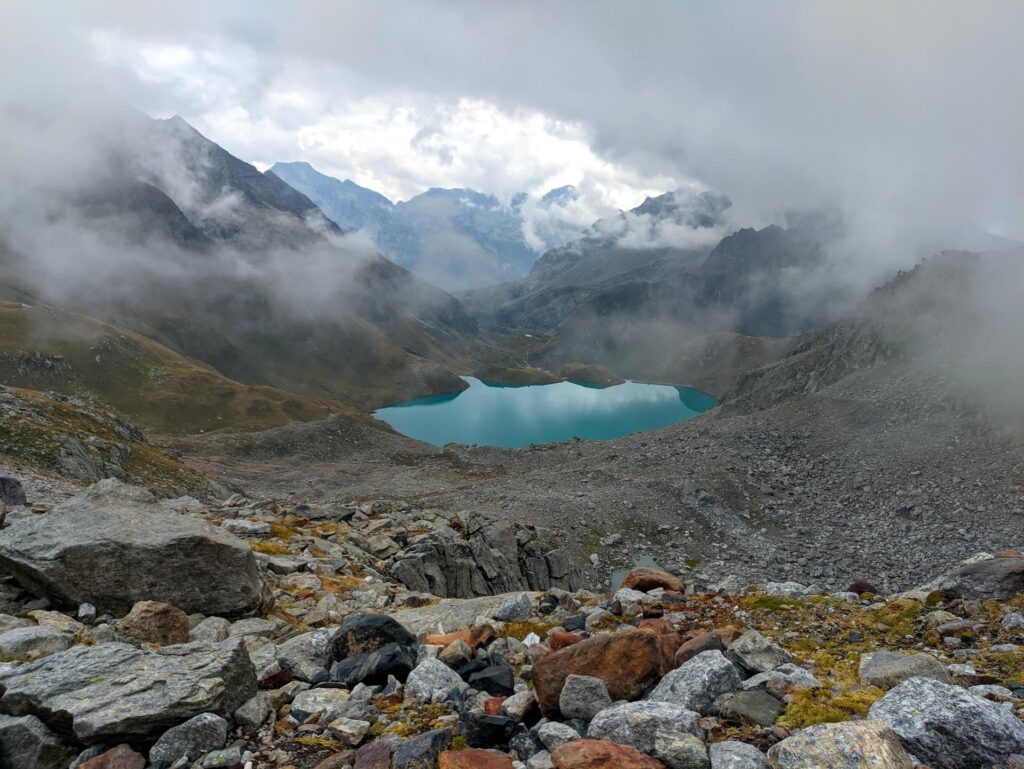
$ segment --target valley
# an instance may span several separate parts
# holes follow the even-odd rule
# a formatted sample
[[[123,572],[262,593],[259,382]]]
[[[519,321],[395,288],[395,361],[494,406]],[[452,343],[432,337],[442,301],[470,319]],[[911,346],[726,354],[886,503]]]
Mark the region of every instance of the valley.
[[[10,4],[0,12],[0,225],[0,769],[1024,769],[1024,233],[1021,229],[1019,35],[1024,19],[1002,7],[758,4],[492,3],[128,4]]]

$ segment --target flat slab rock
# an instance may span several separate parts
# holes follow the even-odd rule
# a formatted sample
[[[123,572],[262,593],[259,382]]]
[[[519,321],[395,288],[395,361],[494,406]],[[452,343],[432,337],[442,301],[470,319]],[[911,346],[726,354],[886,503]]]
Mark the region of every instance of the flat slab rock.
[[[100,611],[123,615],[139,600],[155,600],[171,604],[186,612],[222,616],[237,616],[255,611],[268,597],[251,550],[245,542],[216,526],[166,508],[148,491],[107,478],[42,515],[24,517],[0,531],[0,569],[12,573],[28,590],[65,606],[93,603]]]
[[[156,651],[143,650],[127,644],[113,642],[95,646],[79,646],[0,673],[0,707],[14,715],[35,715],[57,733],[72,735],[78,743],[91,744],[110,739],[125,740],[155,738],[168,729],[202,712],[212,712],[226,717],[256,693],[255,671],[242,639],[230,639],[216,644],[199,642],[165,647]]]
[[[768,763],[771,769],[853,769],[913,769],[914,762],[901,744],[896,734],[882,721],[866,721],[820,724],[809,727],[773,746],[768,752]]]

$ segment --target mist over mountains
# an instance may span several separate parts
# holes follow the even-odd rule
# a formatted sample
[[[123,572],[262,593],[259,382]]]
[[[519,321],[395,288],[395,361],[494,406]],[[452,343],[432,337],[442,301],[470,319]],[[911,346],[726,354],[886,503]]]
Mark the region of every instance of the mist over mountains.
[[[557,188],[532,201],[524,192],[504,204],[495,197],[469,189],[430,189],[406,201],[396,203],[347,179],[343,182],[318,172],[306,162],[276,163],[267,171],[309,196],[342,229],[363,231],[387,258],[447,290],[463,290],[507,281],[525,275],[542,252],[577,238],[581,231],[572,223],[558,216],[558,211],[575,199],[573,187]]]

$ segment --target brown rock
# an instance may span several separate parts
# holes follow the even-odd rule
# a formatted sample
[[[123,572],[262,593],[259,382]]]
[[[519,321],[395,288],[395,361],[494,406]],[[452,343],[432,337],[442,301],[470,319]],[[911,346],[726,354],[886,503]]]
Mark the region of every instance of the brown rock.
[[[324,759],[317,764],[314,769],[343,769],[347,766],[350,766],[355,752],[351,750],[346,750],[334,754]]]
[[[872,584],[862,579],[856,579],[848,587],[847,591],[861,595],[866,593],[875,594],[879,594],[879,590]]]
[[[446,751],[440,754],[438,768],[443,769],[512,769],[512,760],[506,756],[484,750],[472,749],[459,751]]]
[[[603,680],[613,700],[635,700],[656,683],[672,668],[672,654],[666,655],[664,643],[667,637],[643,630],[632,630],[595,636],[541,658],[533,666],[532,679],[539,704],[545,714],[557,713],[559,697],[566,678],[571,674],[594,676]]]
[[[676,633],[676,628],[671,622],[665,619],[657,618],[646,618],[638,621],[636,626],[640,629],[649,629],[660,635]]]
[[[646,567],[642,567],[633,570],[628,574],[623,582],[622,587],[645,592],[659,588],[666,590],[680,593],[684,592],[684,584],[680,579],[661,569]]]
[[[547,643],[551,651],[557,651],[568,647],[578,643],[583,640],[582,636],[566,631],[556,631],[547,638]]]
[[[583,739],[566,743],[552,752],[551,759],[555,769],[665,769],[665,764],[642,753],[633,747],[600,740]]]
[[[734,626],[730,625],[710,631],[691,636],[681,644],[675,654],[675,662],[676,666],[680,665],[703,651],[716,650],[723,651],[742,634],[741,630]]]
[[[494,697],[486,700],[483,705],[484,712],[488,715],[500,715],[501,707],[506,698],[504,697]]]
[[[117,631],[122,635],[138,643],[147,643],[163,645],[170,645],[188,642],[190,626],[188,617],[183,611],[170,604],[153,601],[140,601],[135,604],[129,614],[117,622]]]
[[[146,759],[126,744],[121,744],[80,764],[78,769],[143,769],[146,765]]]
[[[720,635],[715,631],[708,631],[695,636],[683,642],[675,654],[675,664],[678,666],[700,653],[712,650],[725,651],[725,646]]]
[[[1004,549],[994,554],[994,558],[1024,558],[1024,553],[1018,550],[1012,549]]]
[[[390,747],[385,743],[381,741],[377,741],[368,744],[359,749],[357,753],[353,769],[391,769],[391,758],[392,752]]]

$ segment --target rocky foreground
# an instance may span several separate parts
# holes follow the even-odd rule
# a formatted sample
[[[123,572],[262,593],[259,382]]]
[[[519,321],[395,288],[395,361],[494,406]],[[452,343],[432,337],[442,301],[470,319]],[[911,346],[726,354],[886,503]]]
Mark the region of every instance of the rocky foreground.
[[[1024,553],[979,554],[920,588],[887,597],[863,581],[833,593],[791,582],[741,586],[736,580],[708,587],[656,569],[635,569],[611,595],[582,590],[576,565],[541,530],[486,519],[468,520],[403,504],[372,502],[281,508],[238,496],[212,506],[187,497],[160,501],[146,491],[108,479],[52,507],[25,495],[15,480],[0,483],[0,683],[0,766],[16,769],[97,769],[283,767],[298,769],[611,769],[875,769],[1024,767]]]

